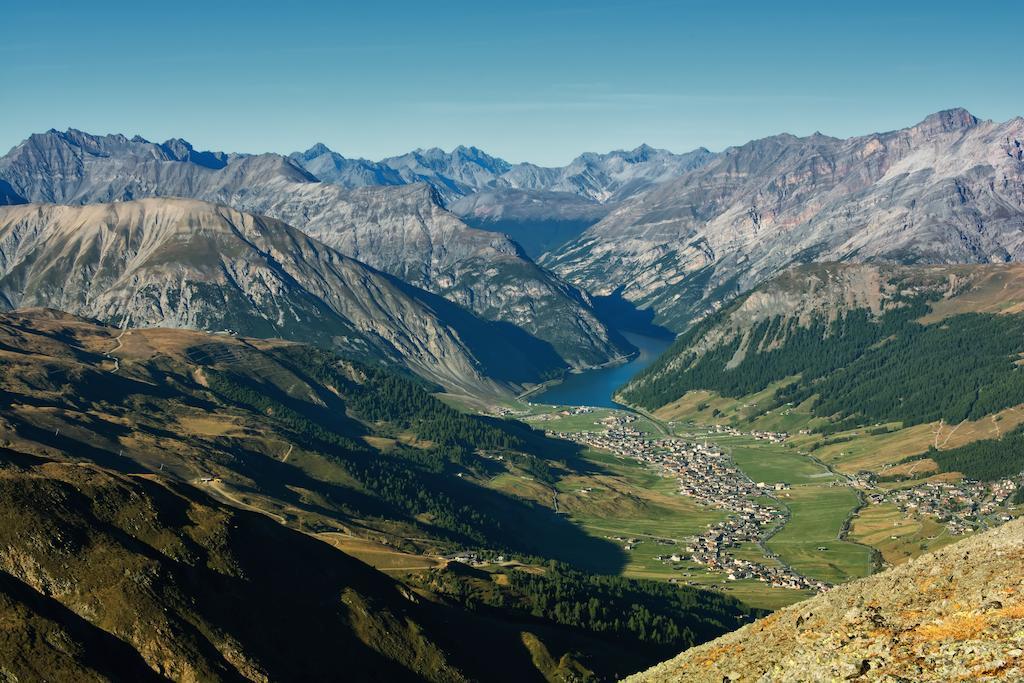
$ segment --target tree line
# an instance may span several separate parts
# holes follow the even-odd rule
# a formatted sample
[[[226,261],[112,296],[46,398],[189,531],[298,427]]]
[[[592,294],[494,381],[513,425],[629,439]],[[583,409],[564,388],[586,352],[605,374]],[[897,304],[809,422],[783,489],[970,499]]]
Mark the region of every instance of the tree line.
[[[698,355],[692,345],[720,321],[701,325],[677,341],[675,355],[664,359],[636,379],[623,394],[629,401],[653,410],[694,389],[705,389],[736,398],[760,391],[780,379],[797,378],[774,393],[774,404],[799,403],[811,398],[813,414],[833,420],[835,432],[877,422],[898,421],[906,426],[943,419],[948,422],[970,421],[1024,402],[1024,368],[1019,363],[1024,352],[1024,316],[966,313],[924,325],[915,320],[929,310],[924,299],[913,299],[875,319],[865,309],[854,310],[831,321],[819,316],[803,325],[795,319],[778,316],[756,323],[745,336],[737,333],[732,340]]]
[[[471,609],[490,607],[520,613],[542,620],[618,639],[627,639],[643,649],[667,656],[732,630],[760,614],[733,598],[719,593],[654,581],[593,574],[577,570],[563,563],[550,561],[543,564],[544,572],[513,569],[499,571],[506,579],[503,586],[488,578],[481,581],[456,570],[438,570],[431,577],[431,588],[457,600]]]

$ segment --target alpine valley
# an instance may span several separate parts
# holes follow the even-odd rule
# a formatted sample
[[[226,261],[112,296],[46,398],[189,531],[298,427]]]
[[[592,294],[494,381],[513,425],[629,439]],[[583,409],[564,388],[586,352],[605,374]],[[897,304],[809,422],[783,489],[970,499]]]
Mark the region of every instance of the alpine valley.
[[[903,129],[848,138],[781,134],[725,149],[675,153],[650,147],[580,155],[562,168],[507,161],[470,146],[422,149],[376,161],[344,156],[321,143],[288,155],[199,151],[186,141],[51,130],[27,137],[0,161],[0,680],[375,681],[637,681],[1014,680],[1024,679],[1024,576],[1020,574],[1024,467],[1024,118],[994,123],[951,108]],[[626,379],[609,395],[545,393],[579,373]]]

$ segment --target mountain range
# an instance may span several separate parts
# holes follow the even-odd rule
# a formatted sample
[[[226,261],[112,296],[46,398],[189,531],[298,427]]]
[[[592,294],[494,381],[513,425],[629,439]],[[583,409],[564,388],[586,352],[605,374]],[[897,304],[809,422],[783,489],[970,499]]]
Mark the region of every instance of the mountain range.
[[[631,347],[598,317],[586,294],[535,265],[513,241],[498,233],[471,229],[442,207],[437,193],[424,184],[395,187],[366,187],[350,190],[319,181],[286,157],[270,154],[253,156],[197,152],[181,139],[159,144],[117,135],[91,136],[78,131],[51,132],[31,136],[0,161],[0,177],[10,182],[18,196],[34,202],[80,204],[124,201],[145,197],[189,197],[278,218],[350,256],[441,295],[490,320],[510,322],[552,346],[570,368],[598,365],[630,353]]]
[[[981,121],[962,108],[935,113],[911,128],[844,139],[817,134],[804,138],[783,134],[714,153],[702,149],[679,155],[642,145],[634,150],[582,155],[562,169],[508,163],[473,147],[420,150],[376,162],[346,159],[321,144],[289,157],[198,151],[180,138],[159,144],[119,135],[95,136],[73,130],[34,135],[0,159],[0,195],[6,203],[41,202],[79,204],[124,201],[144,197],[187,197],[277,218],[346,255],[454,303],[483,319],[512,324],[554,351],[560,362],[538,357],[520,377],[550,376],[560,370],[597,366],[627,356],[633,348],[613,329],[619,323],[597,309],[592,294],[648,311],[655,323],[677,332],[793,264],[817,261],[927,263],[1018,261],[1024,253],[1024,118],[1001,123]]]
[[[161,198],[80,206],[33,204],[0,208],[0,305],[7,309],[46,306],[125,326],[183,327],[308,341],[349,354],[400,361],[423,376],[448,388],[479,392],[532,381],[564,364],[551,347],[509,324],[486,321],[445,300],[351,259],[284,223],[195,200]]]
[[[962,108],[932,114],[914,127],[845,139],[816,134],[808,137],[779,135],[727,149],[706,164],[620,203],[604,219],[542,259],[541,263],[596,295],[617,292],[640,307],[654,310],[658,322],[678,330],[792,264],[819,261],[891,261],[907,263],[981,263],[1024,259],[1024,118],[1001,122],[981,121]]]
[[[554,192],[572,194],[599,203],[613,202],[636,193],[649,186],[674,177],[706,163],[715,155],[703,148],[680,155],[643,144],[632,150],[618,150],[604,154],[588,153],[581,155],[564,167],[544,167],[529,163],[514,164],[492,156],[475,147],[458,146],[449,153],[437,148],[422,149],[376,162],[360,159],[348,159],[319,143],[304,152],[295,152],[289,157],[321,180],[350,188],[368,185],[394,185],[424,182],[431,184],[448,201],[483,190],[496,189]]]

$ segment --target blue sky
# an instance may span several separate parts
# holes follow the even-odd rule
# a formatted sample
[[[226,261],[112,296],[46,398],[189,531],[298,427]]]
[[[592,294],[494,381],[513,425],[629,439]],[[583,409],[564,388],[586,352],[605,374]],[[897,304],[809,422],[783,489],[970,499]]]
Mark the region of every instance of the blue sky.
[[[681,152],[702,145],[714,150],[780,132],[845,136],[906,126],[943,107],[964,106],[982,118],[1003,120],[1024,114],[1023,60],[1019,37],[1024,19],[1024,3],[896,0],[851,2],[740,2],[591,0],[584,2],[338,2],[172,2],[19,2],[0,9],[0,55],[5,66],[0,107],[0,148],[6,150],[33,132],[74,127],[91,132],[138,134],[156,141],[182,136],[204,150],[291,152],[321,140],[342,154],[376,159],[420,147],[472,144],[510,160],[562,165],[581,152],[633,147],[643,142]]]

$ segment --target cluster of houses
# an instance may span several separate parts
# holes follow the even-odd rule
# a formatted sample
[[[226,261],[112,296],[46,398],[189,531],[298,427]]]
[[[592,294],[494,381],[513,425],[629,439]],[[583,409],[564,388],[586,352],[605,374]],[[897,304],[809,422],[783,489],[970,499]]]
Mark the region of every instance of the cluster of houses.
[[[486,557],[475,551],[463,550],[458,552],[452,553],[442,557],[449,562],[456,562],[475,567],[480,567],[495,563],[500,564],[506,561],[505,556],[500,554],[496,556],[490,555]]]
[[[675,478],[678,482],[679,492],[706,506],[727,511],[728,518],[714,525],[687,543],[685,557],[679,554],[658,556],[663,562],[673,563],[685,560],[724,573],[729,580],[749,579],[762,581],[778,587],[800,589],[827,590],[828,584],[804,576],[784,565],[771,566],[735,557],[730,550],[746,543],[758,544],[774,529],[784,523],[785,517],[779,509],[757,501],[789,488],[785,483],[755,483],[738,468],[729,456],[713,445],[688,442],[673,438],[651,439],[628,427],[617,426],[601,433],[580,432],[557,435],[593,447],[605,449],[621,457],[638,460],[656,469],[664,476]],[[625,549],[630,550],[633,544],[627,539]]]
[[[691,562],[725,574],[728,580],[757,580],[779,588],[808,589],[823,592],[830,588],[829,584],[802,575],[780,562],[775,566],[736,557],[728,551],[744,542],[759,543],[764,537],[768,526],[783,522],[783,516],[777,510],[758,505],[759,510],[738,513],[717,524],[710,526],[706,532],[692,540],[685,548]],[[664,559],[677,562],[675,555]],[[762,510],[771,512],[761,515]]]
[[[636,416],[634,415],[622,413],[613,413],[599,420],[594,424],[599,424],[611,428],[622,426],[629,424],[636,421]]]
[[[868,496],[869,502],[877,504],[885,502],[895,504],[904,514],[928,515],[943,523],[950,534],[959,535],[985,526],[987,522],[1009,521],[1010,517],[1003,509],[1019,485],[1010,479],[989,483],[967,480],[956,482],[928,482],[911,488],[874,492]],[[989,519],[994,515],[998,516],[994,519]]]
[[[745,433],[731,426],[727,425],[715,424],[711,429],[714,433],[731,435],[732,436],[750,436],[758,440],[767,441],[774,443],[781,443],[789,438],[789,434],[785,432],[774,432],[761,430],[757,430]]]
[[[558,420],[566,417],[590,414],[594,412],[594,408],[586,406],[572,406],[557,411],[529,416],[525,419],[530,422],[540,422]],[[599,422],[594,423],[599,425]]]

